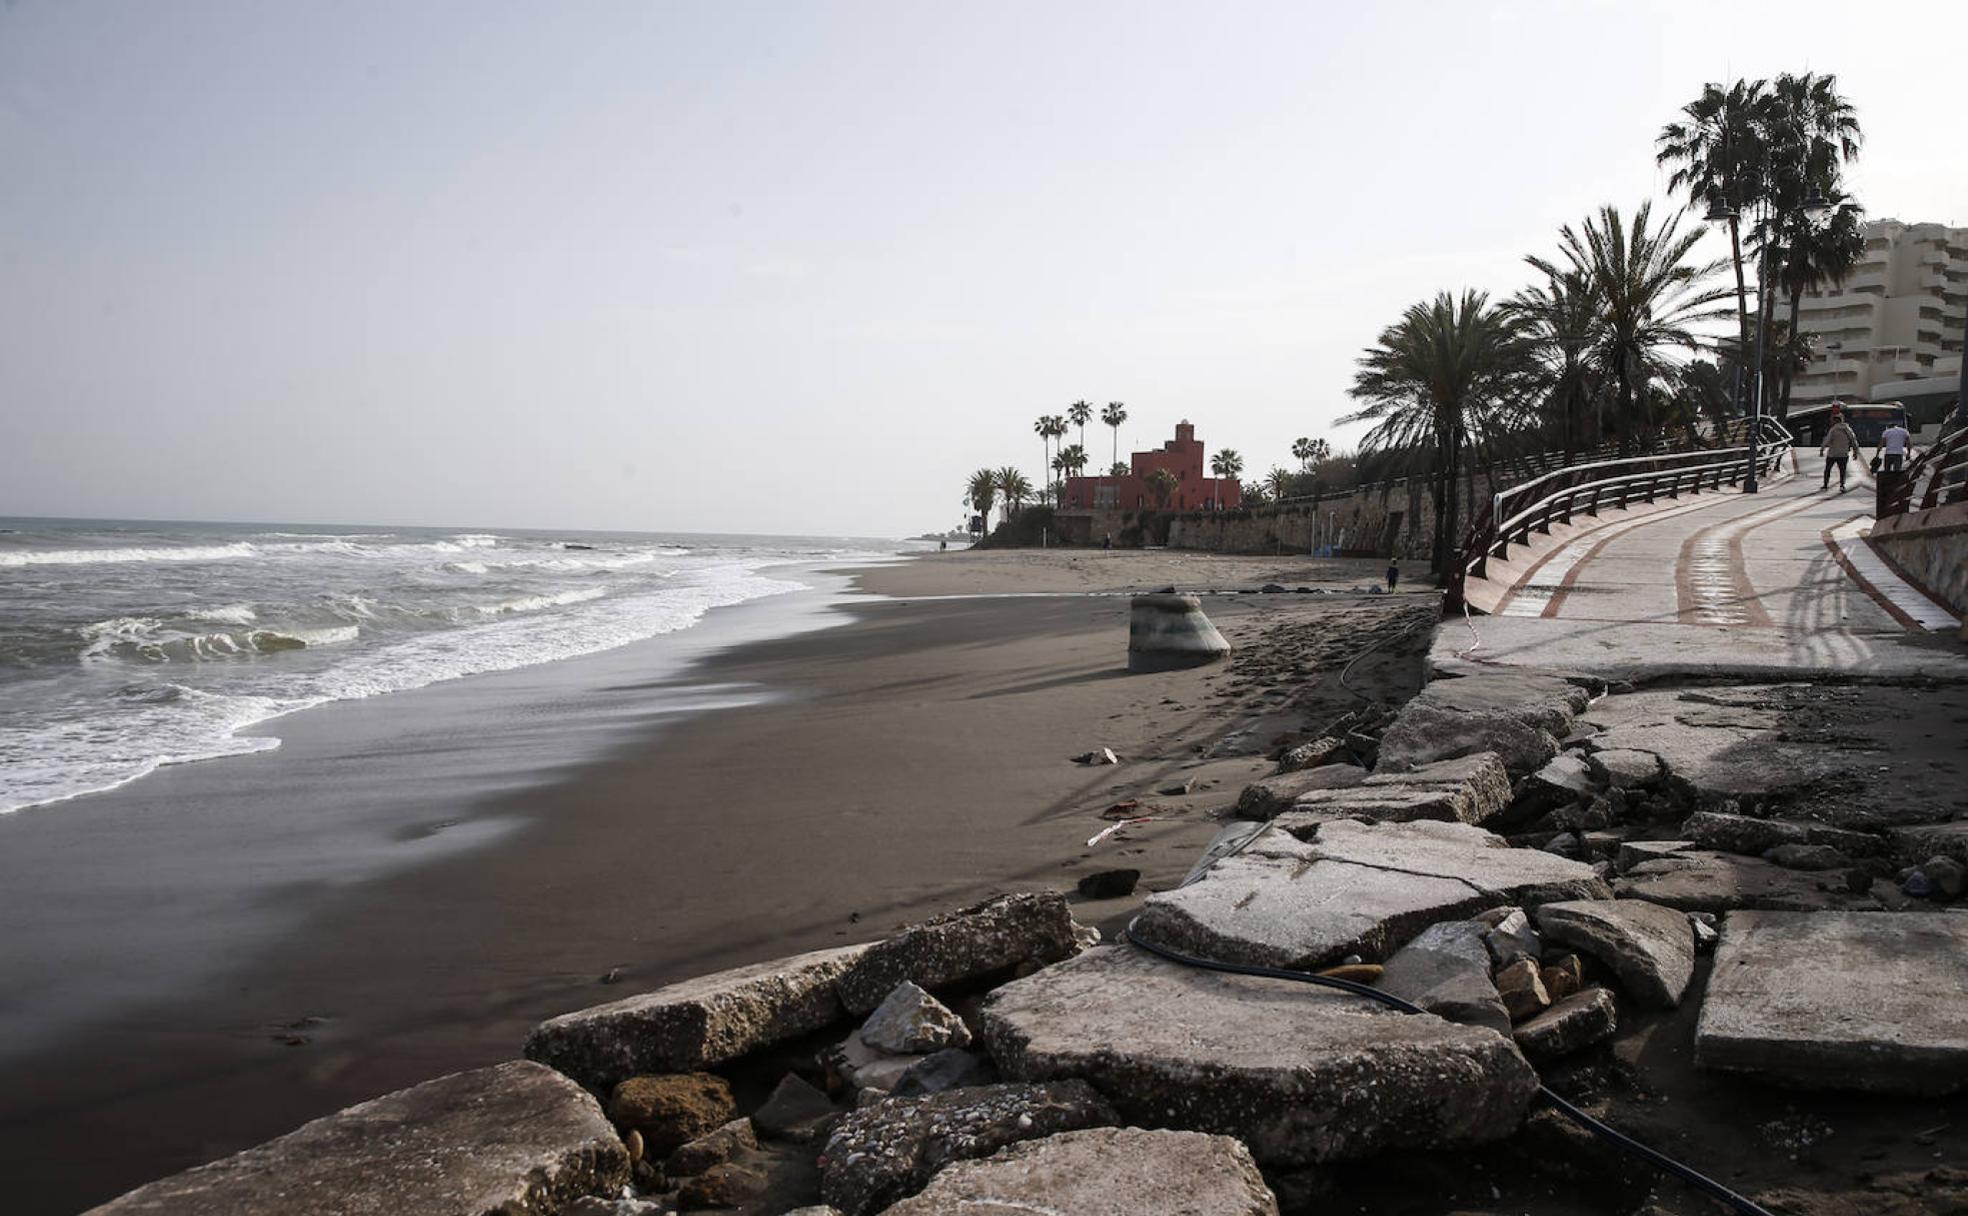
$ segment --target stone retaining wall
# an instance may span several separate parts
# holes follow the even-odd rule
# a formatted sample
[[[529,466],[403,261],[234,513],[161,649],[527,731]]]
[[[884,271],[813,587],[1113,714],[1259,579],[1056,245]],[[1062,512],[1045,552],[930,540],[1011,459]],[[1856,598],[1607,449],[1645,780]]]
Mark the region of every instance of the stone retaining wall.
[[[1968,615],[1968,503],[1957,503],[1877,521],[1870,536],[1877,548],[1911,578],[1959,614]]]

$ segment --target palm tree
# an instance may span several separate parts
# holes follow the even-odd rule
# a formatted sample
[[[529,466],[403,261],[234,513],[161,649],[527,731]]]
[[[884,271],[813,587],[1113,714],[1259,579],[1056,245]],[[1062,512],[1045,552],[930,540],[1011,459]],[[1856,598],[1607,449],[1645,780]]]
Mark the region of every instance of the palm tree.
[[[1109,476],[1122,477],[1129,475],[1131,471],[1130,467],[1126,464],[1116,461],[1109,468]]]
[[[1512,410],[1519,399],[1529,355],[1516,323],[1504,308],[1490,306],[1486,292],[1465,291],[1459,301],[1448,293],[1410,307],[1400,321],[1382,331],[1375,345],[1363,352],[1350,394],[1364,405],[1339,421],[1376,423],[1362,440],[1362,449],[1405,454],[1428,462],[1436,516],[1431,568],[1440,575],[1448,572],[1452,547],[1459,539],[1457,498],[1454,492],[1462,449],[1473,435],[1480,439]]]
[[[987,519],[1000,487],[997,478],[997,472],[988,468],[981,468],[971,475],[966,488],[967,502],[974,513]]]
[[[1219,451],[1211,460],[1211,471],[1216,479],[1229,479],[1237,477],[1243,469],[1243,458],[1235,450],[1226,448]],[[1212,497],[1216,502],[1217,508],[1221,509],[1221,499],[1219,486],[1212,484]]]
[[[1145,479],[1148,490],[1155,500],[1158,509],[1165,509],[1179,484],[1176,476],[1167,469],[1157,467]]]
[[[1766,104],[1766,83],[1737,81],[1727,87],[1713,82],[1706,84],[1700,97],[1682,108],[1687,121],[1666,124],[1657,140],[1657,164],[1675,166],[1669,182],[1670,191],[1687,187],[1692,203],[1707,207],[1711,216],[1727,215],[1736,285],[1736,308],[1741,349],[1749,349],[1750,338],[1740,225],[1746,207],[1761,200],[1763,115]]]
[[[1053,416],[1041,415],[1035,420],[1033,429],[1042,439],[1042,454],[1041,475],[1043,480],[1047,471],[1051,466],[1051,445]]]
[[[1584,441],[1586,414],[1597,398],[1597,380],[1590,356],[1600,320],[1602,302],[1592,279],[1581,271],[1574,270],[1547,278],[1544,285],[1525,288],[1505,305],[1531,344],[1536,389],[1543,393],[1548,412],[1559,420],[1563,449],[1568,456],[1580,447],[1591,446]]]
[[[1068,409],[1067,416],[1070,420],[1079,430],[1079,446],[1084,449],[1084,427],[1094,414],[1092,404],[1084,400],[1080,400],[1073,403]]]
[[[1101,421],[1113,429],[1113,448],[1111,465],[1118,468],[1122,464],[1118,460],[1118,427],[1127,420],[1128,414],[1122,402],[1115,401],[1108,403],[1101,413]]]
[[[1805,224],[1795,232],[1777,280],[1788,293],[1788,322],[1790,334],[1799,335],[1798,322],[1802,296],[1806,291],[1828,284],[1838,287],[1856,269],[1864,257],[1865,243],[1862,209],[1850,202],[1835,187],[1824,194],[1835,207],[1827,224]],[[1788,416],[1793,375],[1786,371],[1781,380],[1777,417],[1781,420]]]
[[[1600,315],[1591,343],[1591,357],[1608,390],[1617,394],[1616,424],[1622,456],[1631,450],[1636,410],[1650,380],[1672,380],[1680,365],[1671,352],[1676,348],[1694,351],[1702,345],[1692,326],[1728,315],[1726,309],[1714,306],[1727,298],[1728,288],[1707,285],[1726,265],[1721,260],[1691,265],[1687,260],[1701,236],[1699,230],[1681,233],[1679,213],[1650,230],[1651,203],[1642,203],[1628,225],[1614,206],[1604,206],[1576,232],[1569,224],[1561,230],[1561,251],[1569,264],[1565,270],[1548,260],[1531,255],[1525,260],[1549,280],[1571,273],[1582,275],[1599,299]]]
[[[1274,466],[1265,477],[1263,483],[1273,500],[1279,500],[1285,497],[1291,474],[1281,466]]]
[[[1008,522],[1014,510],[1022,506],[1025,499],[1032,495],[1032,487],[1027,478],[1013,466],[1004,466],[995,472],[996,488],[1002,497],[1003,521]]]

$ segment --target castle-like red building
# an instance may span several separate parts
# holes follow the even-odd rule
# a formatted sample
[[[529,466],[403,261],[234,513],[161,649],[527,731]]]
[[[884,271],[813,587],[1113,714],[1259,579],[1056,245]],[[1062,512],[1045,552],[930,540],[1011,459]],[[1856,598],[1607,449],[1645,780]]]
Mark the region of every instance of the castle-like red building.
[[[1202,443],[1195,438],[1193,425],[1185,419],[1175,427],[1175,437],[1159,449],[1131,454],[1131,472],[1122,476],[1069,477],[1064,486],[1062,507],[1069,510],[1138,510],[1144,508],[1164,508],[1148,485],[1148,478],[1156,469],[1165,469],[1176,477],[1176,485],[1165,506],[1166,510],[1231,509],[1242,501],[1238,479],[1210,477]]]

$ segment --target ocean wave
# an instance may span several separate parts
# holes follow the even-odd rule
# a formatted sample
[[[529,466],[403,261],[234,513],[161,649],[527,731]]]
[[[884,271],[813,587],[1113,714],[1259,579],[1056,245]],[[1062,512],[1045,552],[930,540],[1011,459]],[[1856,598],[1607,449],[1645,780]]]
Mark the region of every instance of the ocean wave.
[[[598,587],[566,590],[560,592],[527,596],[488,605],[475,605],[453,610],[449,615],[454,619],[484,618],[514,613],[533,612],[595,600],[607,594],[607,589]]]
[[[257,619],[257,613],[251,605],[245,604],[235,604],[196,609],[191,615],[198,619],[223,623],[242,625],[254,623]]]
[[[147,562],[188,562],[233,560],[257,555],[258,549],[249,543],[240,542],[226,545],[167,547],[116,547],[93,549],[0,551],[0,567],[21,567],[45,565],[78,565]]]
[[[440,568],[448,572],[478,575],[483,575],[489,573],[489,568],[485,563],[474,561],[444,562]]]
[[[86,660],[123,659],[157,663],[207,661],[341,644],[356,640],[360,630],[352,625],[315,628],[263,628],[197,633],[179,631],[156,617],[120,617],[82,627],[77,633],[88,643],[80,656]]]

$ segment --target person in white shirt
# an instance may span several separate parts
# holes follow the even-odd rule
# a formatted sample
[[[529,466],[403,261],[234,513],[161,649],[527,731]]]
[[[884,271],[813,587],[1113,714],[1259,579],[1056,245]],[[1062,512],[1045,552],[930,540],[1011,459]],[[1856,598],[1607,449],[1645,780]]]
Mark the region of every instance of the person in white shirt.
[[[1910,446],[1911,437],[1903,419],[1898,419],[1882,433],[1880,444],[1875,454],[1883,456],[1883,470],[1888,471],[1898,471],[1903,469]]]

